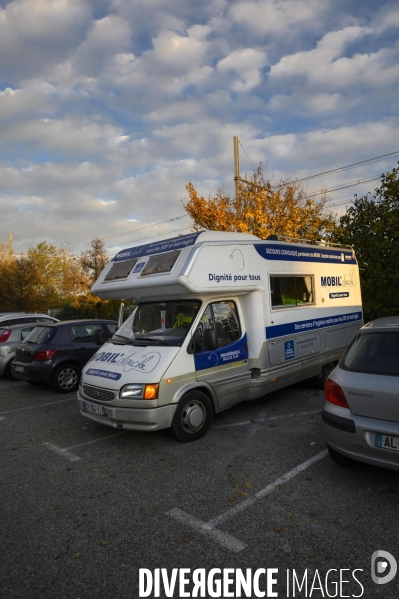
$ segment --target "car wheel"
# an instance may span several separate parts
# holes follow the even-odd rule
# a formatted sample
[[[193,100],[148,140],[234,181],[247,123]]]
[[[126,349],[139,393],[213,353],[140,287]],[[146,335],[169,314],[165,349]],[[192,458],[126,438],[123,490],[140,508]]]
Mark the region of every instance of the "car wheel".
[[[186,394],[179,402],[173,421],[171,429],[172,434],[179,440],[183,442],[191,442],[199,439],[205,434],[209,427],[212,419],[212,404],[208,397],[203,393],[199,391],[193,391]]]
[[[326,380],[334,369],[337,363],[336,362],[323,365],[319,376],[317,379],[318,387],[323,390],[324,390]]]
[[[61,364],[55,371],[52,378],[51,383],[52,388],[56,391],[60,393],[66,393],[74,391],[78,388],[79,384],[80,376],[80,371],[79,367],[74,364]]]
[[[18,378],[13,375],[11,368],[12,360],[7,364],[7,365],[5,369],[4,374],[7,379],[11,381],[15,381],[19,380]]]
[[[353,466],[354,464],[354,460],[345,456],[329,446],[327,446],[328,452],[330,457],[332,461],[341,466]]]

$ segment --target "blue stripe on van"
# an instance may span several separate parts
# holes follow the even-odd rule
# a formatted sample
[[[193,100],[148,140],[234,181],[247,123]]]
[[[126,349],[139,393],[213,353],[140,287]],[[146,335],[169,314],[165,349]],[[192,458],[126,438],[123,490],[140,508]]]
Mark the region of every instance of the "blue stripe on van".
[[[254,248],[262,258],[269,260],[294,261],[318,263],[341,264],[357,264],[356,260],[353,256],[352,252],[344,249],[328,249],[323,246],[316,246],[313,248],[296,244],[296,245],[269,243],[258,244],[254,243]]]
[[[123,250],[114,257],[112,261],[117,262],[134,258],[143,257],[149,255],[159,254],[174,250],[181,249],[194,244],[200,232],[182,236],[142,245]]]
[[[305,320],[270,326],[266,327],[266,338],[270,339],[307,331],[316,330],[323,328],[345,324],[362,320],[363,316],[362,311],[323,317],[317,317],[313,319]]]

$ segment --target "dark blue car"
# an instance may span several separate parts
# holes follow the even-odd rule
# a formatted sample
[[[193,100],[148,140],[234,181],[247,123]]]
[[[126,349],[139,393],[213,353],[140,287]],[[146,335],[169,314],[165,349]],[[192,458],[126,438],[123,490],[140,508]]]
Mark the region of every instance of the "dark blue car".
[[[117,331],[117,321],[95,319],[97,320],[77,320],[38,325],[31,332],[17,348],[15,358],[12,364],[12,373],[15,378],[26,380],[29,384],[50,383],[55,391],[62,393],[72,392],[77,389],[79,385],[82,368],[100,347],[95,341],[95,330],[101,330],[105,341]]]

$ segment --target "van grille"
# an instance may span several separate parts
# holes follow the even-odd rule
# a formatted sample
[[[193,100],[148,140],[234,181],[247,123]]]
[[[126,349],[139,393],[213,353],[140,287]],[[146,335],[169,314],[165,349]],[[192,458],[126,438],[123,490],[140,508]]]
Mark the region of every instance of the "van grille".
[[[114,392],[94,387],[87,385],[83,385],[82,390],[85,396],[92,399],[100,401],[112,401],[115,397]]]

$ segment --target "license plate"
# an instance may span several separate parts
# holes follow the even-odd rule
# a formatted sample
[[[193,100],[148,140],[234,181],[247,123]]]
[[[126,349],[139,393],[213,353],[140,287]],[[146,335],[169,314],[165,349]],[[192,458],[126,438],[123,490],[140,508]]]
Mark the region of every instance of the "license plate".
[[[19,365],[15,366],[15,371],[22,372],[24,371],[24,367],[22,366],[17,366]]]
[[[397,436],[386,435],[378,433],[376,433],[375,438],[375,446],[381,448],[385,448],[393,450],[399,451],[399,437]]]
[[[83,403],[83,407],[85,411],[89,411],[100,415],[106,415],[104,407],[84,401]]]

